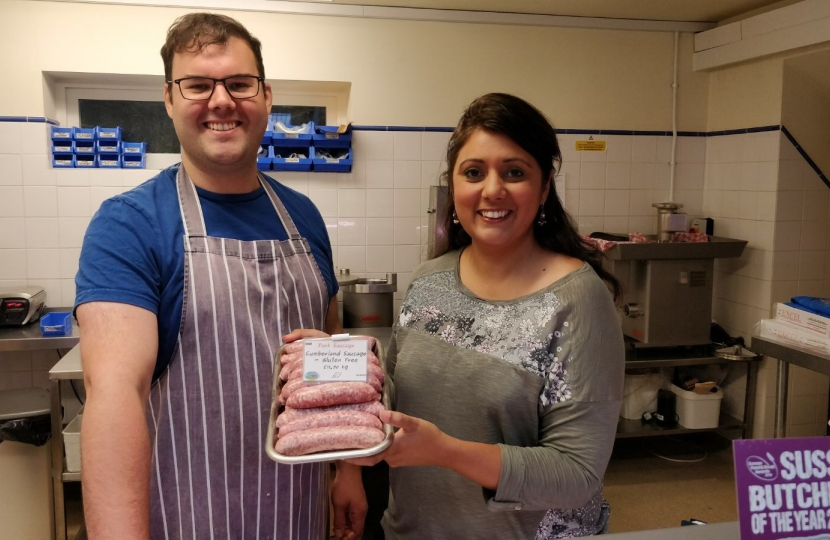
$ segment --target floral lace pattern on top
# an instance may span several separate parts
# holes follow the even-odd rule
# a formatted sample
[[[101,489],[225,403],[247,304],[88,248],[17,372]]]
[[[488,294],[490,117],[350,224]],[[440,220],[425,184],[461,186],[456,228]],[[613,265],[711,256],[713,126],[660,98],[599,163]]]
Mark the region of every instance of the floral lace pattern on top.
[[[553,403],[570,401],[572,394],[567,372],[571,357],[561,358],[562,344],[569,337],[571,330],[568,320],[556,325],[558,329],[551,331],[561,302],[552,291],[541,292],[510,303],[492,303],[470,297],[460,291],[454,271],[436,273],[420,278],[413,283],[401,309],[399,320],[401,326],[421,331],[438,337],[449,344],[493,356],[523,368],[544,378],[545,384],[540,396],[540,411]]]

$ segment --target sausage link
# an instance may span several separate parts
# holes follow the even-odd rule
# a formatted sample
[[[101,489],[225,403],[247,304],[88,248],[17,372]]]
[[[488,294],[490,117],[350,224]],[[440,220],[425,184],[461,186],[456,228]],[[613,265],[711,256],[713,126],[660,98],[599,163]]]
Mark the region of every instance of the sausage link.
[[[373,400],[364,402],[339,405],[327,407],[298,409],[290,407],[286,407],[276,420],[276,427],[279,428],[298,419],[326,412],[341,411],[355,411],[366,412],[378,416],[380,411],[385,410],[384,406],[378,401]]]
[[[286,405],[295,408],[302,408],[323,407],[348,403],[357,403],[381,399],[380,395],[370,384],[359,382],[337,382],[333,383],[316,384],[297,389],[286,398]],[[308,384],[301,381],[301,384]]]
[[[328,411],[295,420],[279,428],[279,437],[283,437],[293,432],[298,431],[325,427],[348,426],[357,426],[372,427],[376,429],[382,429],[382,424],[378,417],[370,413],[357,411]]]
[[[384,432],[375,428],[360,426],[327,427],[296,431],[278,439],[275,446],[277,452],[286,456],[294,456],[305,455],[325,451],[368,448],[376,445],[383,441],[385,437]]]

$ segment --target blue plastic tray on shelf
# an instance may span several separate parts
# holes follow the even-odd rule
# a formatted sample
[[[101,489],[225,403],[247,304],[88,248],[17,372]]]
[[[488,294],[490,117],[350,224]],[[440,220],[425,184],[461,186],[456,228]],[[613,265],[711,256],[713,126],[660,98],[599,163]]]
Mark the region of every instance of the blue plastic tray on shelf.
[[[95,141],[95,128],[88,128],[72,127],[72,136],[73,140]]]
[[[65,128],[53,126],[51,129],[51,137],[52,141],[72,140],[73,134],[73,127]]]
[[[89,140],[79,140],[77,141],[73,141],[73,152],[78,155],[82,154],[87,155],[94,155],[96,152],[96,148],[95,141]]]
[[[50,312],[41,317],[40,322],[40,328],[43,336],[62,336],[69,335],[72,330],[72,312]]]
[[[79,154],[75,153],[75,168],[96,168],[96,158],[95,154]]]
[[[146,154],[146,142],[121,142],[121,150],[122,154]]]
[[[121,162],[120,155],[116,153],[114,154],[101,153],[96,156],[96,166],[100,168],[121,168]]]
[[[285,147],[306,148],[312,145],[312,142],[314,130],[314,123],[310,121],[307,125],[307,133],[296,133],[292,132],[286,133],[279,130],[271,126],[272,132],[271,144],[274,146]]]
[[[95,131],[95,139],[101,141],[120,141],[122,137],[122,131],[121,127],[114,127],[110,128],[98,126],[96,126]]]
[[[313,165],[312,170],[318,172],[338,172],[343,173],[350,172],[353,164],[352,153],[351,147],[342,149],[332,148],[330,149],[314,149]]]
[[[95,144],[95,148],[97,153],[113,154],[119,154],[121,151],[121,145],[120,141],[110,140],[97,140]]]
[[[142,169],[146,168],[146,155],[133,153],[134,154],[127,153],[121,154],[121,164],[122,168]]]
[[[74,154],[70,153],[57,153],[52,155],[52,164],[54,168],[75,168],[75,158]]]
[[[271,161],[272,170],[283,171],[310,171],[313,163],[314,151],[312,147],[275,147],[271,146],[269,154]]]
[[[71,154],[73,150],[73,142],[69,139],[65,139],[61,140],[53,140],[51,149],[53,154]]]
[[[314,131],[313,140],[313,145],[318,148],[347,148],[351,146],[352,134],[350,126],[345,133],[338,133],[339,126],[317,126]]]

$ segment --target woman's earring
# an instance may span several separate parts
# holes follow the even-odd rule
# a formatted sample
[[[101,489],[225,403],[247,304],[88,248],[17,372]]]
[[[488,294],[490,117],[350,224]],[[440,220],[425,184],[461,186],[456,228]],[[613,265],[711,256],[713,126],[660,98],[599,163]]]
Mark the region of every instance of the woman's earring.
[[[454,224],[458,224],[460,223],[459,221],[455,210],[453,210],[452,215],[452,221]]]
[[[543,205],[540,205],[540,209],[539,214],[537,220],[537,225],[541,227],[545,225],[546,223],[546,217]]]

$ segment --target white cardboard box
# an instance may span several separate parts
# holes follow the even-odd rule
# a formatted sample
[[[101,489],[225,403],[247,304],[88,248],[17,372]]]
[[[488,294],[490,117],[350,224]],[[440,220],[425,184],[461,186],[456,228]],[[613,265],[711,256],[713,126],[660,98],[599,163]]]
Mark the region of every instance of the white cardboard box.
[[[815,333],[808,331],[801,327],[790,324],[784,320],[776,319],[766,319],[759,321],[755,332],[762,337],[771,338],[787,342],[806,347],[816,348],[825,351],[830,350],[830,338],[823,338]]]
[[[78,414],[63,430],[63,435],[66,458],[66,466],[67,472],[80,472],[81,468],[81,439],[80,441],[81,432],[82,414]]]
[[[779,302],[776,306],[775,320],[784,321],[805,331],[826,339],[830,339],[830,318],[814,314]]]
[[[677,397],[676,404],[676,412],[678,416],[678,422],[681,426],[692,429],[716,428],[719,423],[720,408],[723,395],[722,391],[718,386],[716,392],[700,394],[682,389],[672,383],[671,390]]]

